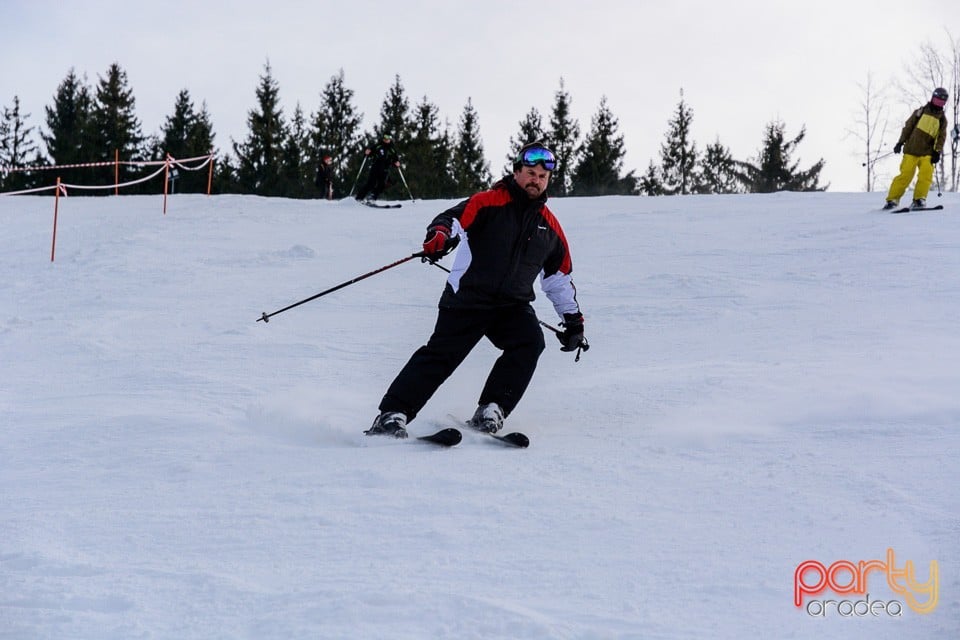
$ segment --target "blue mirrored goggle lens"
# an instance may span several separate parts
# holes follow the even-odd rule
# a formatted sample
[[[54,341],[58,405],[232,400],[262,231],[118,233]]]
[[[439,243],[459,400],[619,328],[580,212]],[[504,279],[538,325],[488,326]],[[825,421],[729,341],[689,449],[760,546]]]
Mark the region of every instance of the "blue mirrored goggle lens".
[[[547,171],[553,171],[556,166],[556,159],[553,153],[548,149],[538,147],[525,150],[521,158],[521,163],[525,166],[533,167],[540,163]]]

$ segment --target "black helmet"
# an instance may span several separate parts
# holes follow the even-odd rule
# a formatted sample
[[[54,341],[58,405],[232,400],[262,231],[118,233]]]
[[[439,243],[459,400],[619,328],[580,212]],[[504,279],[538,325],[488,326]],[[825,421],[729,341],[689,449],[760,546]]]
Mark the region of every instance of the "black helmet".
[[[934,90],[931,98],[931,102],[933,102],[938,106],[944,106],[948,98],[948,93],[946,89],[942,87],[939,87]]]

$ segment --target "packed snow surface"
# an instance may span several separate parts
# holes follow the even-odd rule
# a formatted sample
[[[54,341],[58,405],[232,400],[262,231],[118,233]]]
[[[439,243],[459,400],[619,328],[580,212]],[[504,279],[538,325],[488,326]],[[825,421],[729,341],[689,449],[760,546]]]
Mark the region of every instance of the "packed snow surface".
[[[243,196],[175,195],[163,214],[161,196],[67,197],[59,202],[55,260],[51,261],[54,201],[50,196],[0,198],[0,639],[250,638],[665,639],[817,638],[924,639],[960,637],[960,199],[948,192],[944,211],[893,215],[879,211],[883,194],[782,194],[774,195],[574,198],[549,201],[566,232],[591,349],[576,364],[550,334],[532,386],[505,426],[530,436],[531,448],[513,451],[470,432],[455,449],[364,436],[388,383],[432,330],[445,273],[415,259],[270,319],[258,317],[416,252],[429,219],[455,201],[404,202],[401,209],[375,210],[351,202],[299,201]],[[902,602],[902,615],[845,615],[863,595],[829,590],[794,604],[795,570],[804,561],[886,561],[888,548],[924,582],[938,566],[937,607],[918,614],[877,569],[866,576],[870,601]],[[496,351],[484,341],[409,426],[416,436],[470,416]],[[544,322],[559,321],[542,295],[534,304]],[[848,603],[811,616],[810,600]],[[852,576],[840,570],[835,584],[851,584]]]

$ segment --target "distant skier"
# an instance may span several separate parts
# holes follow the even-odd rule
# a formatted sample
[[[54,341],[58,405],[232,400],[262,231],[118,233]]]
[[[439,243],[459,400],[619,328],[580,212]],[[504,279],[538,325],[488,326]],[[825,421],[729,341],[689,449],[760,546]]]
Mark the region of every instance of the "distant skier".
[[[400,159],[396,149],[393,144],[393,137],[389,134],[383,134],[379,143],[371,149],[367,148],[364,152],[372,161],[367,180],[356,196],[356,200],[376,200],[386,188],[388,173],[391,166],[400,167]]]
[[[915,110],[908,119],[893,150],[895,154],[904,153],[900,166],[900,173],[892,181],[883,210],[895,209],[900,199],[913,179],[915,173],[919,169],[918,176],[911,208],[925,208],[926,198],[933,180],[934,166],[939,160],[945,143],[948,125],[944,109],[949,94],[945,88],[935,88],[929,103]]]
[[[334,169],[332,163],[332,157],[328,155],[324,156],[319,164],[315,181],[315,184],[323,195],[322,197],[328,200],[333,200],[334,182]]]
[[[543,333],[531,302],[535,297],[532,285],[539,275],[541,287],[563,321],[564,331],[558,335],[562,351],[575,351],[588,346],[584,338],[584,324],[571,277],[572,265],[568,244],[558,221],[546,206],[546,189],[557,161],[553,152],[538,142],[524,146],[514,160],[513,173],[502,178],[489,190],[478,193],[435,217],[429,225],[422,249],[429,258],[440,259],[460,244],[449,278],[439,302],[439,311],[434,330],[426,345],[417,350],[390,386],[379,405],[380,413],[366,434],[407,437],[406,426],[484,336],[503,353],[497,359],[480,394],[479,404],[471,421],[475,428],[492,434],[501,429],[504,420],[514,410],[528,386],[545,345]]]

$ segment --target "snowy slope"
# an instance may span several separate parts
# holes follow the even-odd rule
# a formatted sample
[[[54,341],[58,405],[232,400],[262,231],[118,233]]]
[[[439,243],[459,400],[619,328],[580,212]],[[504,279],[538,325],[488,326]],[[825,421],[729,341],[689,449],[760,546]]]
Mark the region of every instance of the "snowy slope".
[[[49,262],[54,202],[41,196],[0,198],[0,638],[578,638],[960,638],[960,331],[960,196],[945,194],[946,212],[895,216],[878,212],[878,194],[778,194],[745,196],[568,199],[551,201],[572,245],[576,281],[592,347],[576,365],[550,335],[536,378],[507,426],[531,435],[530,450],[505,450],[470,434],[452,451],[362,436],[388,383],[431,330],[445,273],[415,260],[261,323],[257,317],[417,251],[427,221],[450,202],[417,202],[389,212],[343,203],[177,195],[163,216],[160,197],[67,198],[60,203],[56,261]],[[935,560],[939,568],[939,605],[928,615],[814,617],[793,605],[794,571],[802,561],[883,560],[889,547],[925,581]],[[482,343],[410,427],[422,434],[470,413],[496,351]],[[868,575],[871,600],[901,600],[878,572]],[[543,320],[558,322],[543,296],[535,304]],[[829,592],[822,599],[857,598]]]

